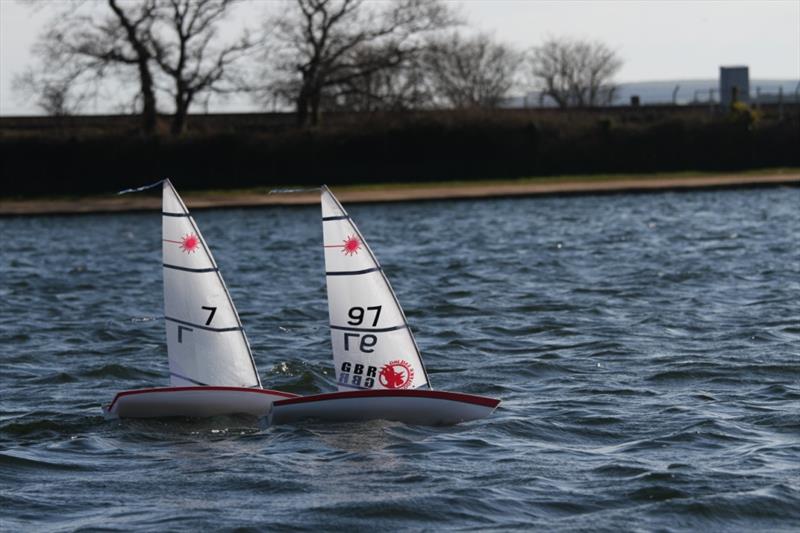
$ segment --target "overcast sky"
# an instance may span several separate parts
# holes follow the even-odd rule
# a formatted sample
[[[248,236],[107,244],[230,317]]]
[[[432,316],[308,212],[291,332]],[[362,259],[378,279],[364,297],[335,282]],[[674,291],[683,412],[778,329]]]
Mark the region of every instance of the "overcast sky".
[[[715,79],[720,65],[749,65],[751,78],[800,79],[800,0],[721,1],[693,0],[619,0],[615,1],[591,0],[538,1],[534,0],[452,0],[451,4],[461,9],[471,27],[491,33],[498,39],[521,48],[536,45],[549,36],[570,36],[602,41],[617,51],[625,63],[617,78],[619,82],[682,79]],[[0,0],[0,115],[19,115],[39,113],[32,102],[26,102],[10,90],[13,77],[33,61],[29,49],[52,13],[52,8],[32,10],[17,0]],[[255,0],[245,7],[238,20],[230,23],[241,25],[241,20],[257,21],[263,12],[276,6],[276,0]],[[49,0],[57,4],[68,0]]]

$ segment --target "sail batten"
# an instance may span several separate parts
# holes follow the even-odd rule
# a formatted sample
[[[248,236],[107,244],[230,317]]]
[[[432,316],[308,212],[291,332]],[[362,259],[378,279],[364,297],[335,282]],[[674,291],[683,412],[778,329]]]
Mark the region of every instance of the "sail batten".
[[[331,329],[347,331],[362,332],[387,332],[402,329],[408,328],[408,324],[403,324],[401,325],[382,328],[361,328],[346,326],[329,325]]]
[[[326,276],[346,276],[350,275],[355,276],[379,271],[383,270],[379,267],[374,267],[366,269],[353,271],[336,271],[326,272]]]
[[[164,316],[165,320],[179,324],[191,327],[202,329],[208,331],[220,332],[241,331],[244,329],[240,326],[224,327],[211,327],[187,321],[174,318],[169,316]]]
[[[327,188],[323,186],[321,199],[326,276],[333,355],[338,386],[340,390],[363,389],[405,389],[430,388],[430,383],[417,345],[402,309],[391,286],[375,256],[350,216]]]
[[[209,386],[262,387],[249,344],[239,317],[217,265],[193,218],[170,182],[165,180],[163,186],[162,228],[165,317],[171,384],[175,386],[187,383]]]
[[[216,267],[206,268],[192,268],[173,265],[167,264],[165,263],[161,265],[165,268],[173,269],[182,271],[187,272],[200,273],[217,272],[220,270]]]

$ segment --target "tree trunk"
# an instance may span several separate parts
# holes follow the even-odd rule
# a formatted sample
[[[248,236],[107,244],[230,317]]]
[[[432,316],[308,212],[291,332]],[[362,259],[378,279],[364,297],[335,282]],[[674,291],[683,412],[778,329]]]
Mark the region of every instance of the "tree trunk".
[[[308,114],[309,100],[306,88],[305,87],[301,89],[296,101],[296,111],[297,125],[301,127],[307,126],[309,118]]]
[[[310,124],[313,126],[317,126],[320,121],[320,109],[321,91],[315,90],[310,99],[310,113]]]
[[[139,74],[140,88],[143,99],[142,122],[143,132],[147,135],[152,135],[156,129],[156,101],[153,80],[149,67],[150,55],[145,45],[137,33],[137,29],[117,4],[117,0],[108,0],[108,4],[117,17],[126,33],[128,41],[135,51]]]
[[[146,61],[139,61],[139,67],[141,86],[141,91],[143,99],[142,120],[142,124],[143,132],[147,135],[153,135],[156,130],[156,121],[157,117],[156,102],[153,86],[153,81]]]
[[[550,89],[545,93],[553,99],[556,103],[560,109],[564,109],[568,107],[568,100],[558,91],[554,89]]]
[[[192,95],[179,92],[175,99],[175,105],[176,107],[171,126],[171,134],[176,137],[180,136],[184,133],[186,126],[186,121]]]

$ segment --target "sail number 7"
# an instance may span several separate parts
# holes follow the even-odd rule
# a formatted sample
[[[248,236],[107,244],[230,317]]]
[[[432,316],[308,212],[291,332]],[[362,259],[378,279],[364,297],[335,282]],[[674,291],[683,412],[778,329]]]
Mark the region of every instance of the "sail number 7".
[[[210,311],[210,313],[207,320],[205,324],[206,326],[210,325],[213,318],[216,312],[217,308],[217,307],[206,306],[202,306],[200,307],[204,310]]]
[[[366,313],[364,308],[356,306],[349,309],[348,316],[349,317],[348,324],[354,326],[361,325],[364,321]],[[366,311],[374,311],[374,315],[372,323],[372,327],[377,326],[382,307],[383,306],[376,306],[366,307]]]

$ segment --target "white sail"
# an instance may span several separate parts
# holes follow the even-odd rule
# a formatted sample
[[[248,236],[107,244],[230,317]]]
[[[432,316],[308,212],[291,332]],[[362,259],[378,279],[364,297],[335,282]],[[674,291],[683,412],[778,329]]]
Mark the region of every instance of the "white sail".
[[[417,346],[404,314],[389,283],[375,257],[357,228],[338,201],[327,188],[323,186],[321,199],[328,301],[334,364],[339,390],[366,389],[405,389],[430,388],[428,377]]]
[[[215,262],[193,219],[169,180],[164,180],[163,187],[162,224],[163,228],[163,268],[166,328],[171,386],[207,386],[262,387],[246,336],[235,308]]]

